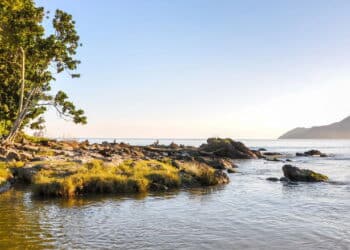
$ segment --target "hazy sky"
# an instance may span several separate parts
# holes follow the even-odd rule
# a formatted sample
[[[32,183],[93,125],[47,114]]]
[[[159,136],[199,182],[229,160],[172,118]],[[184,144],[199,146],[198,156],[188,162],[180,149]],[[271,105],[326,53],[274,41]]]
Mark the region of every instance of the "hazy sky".
[[[60,8],[73,14],[83,45],[78,55],[82,62],[79,70],[82,78],[72,80],[65,76],[57,79],[54,89],[64,89],[76,103],[86,111],[90,123],[84,127],[58,120],[54,110],[47,115],[47,134],[51,136],[79,137],[188,138],[202,138],[212,136],[221,136],[237,138],[274,138],[294,127],[320,125],[336,121],[350,115],[350,14],[350,0],[307,0],[274,1],[196,0],[59,0],[37,0],[39,4],[51,9]]]

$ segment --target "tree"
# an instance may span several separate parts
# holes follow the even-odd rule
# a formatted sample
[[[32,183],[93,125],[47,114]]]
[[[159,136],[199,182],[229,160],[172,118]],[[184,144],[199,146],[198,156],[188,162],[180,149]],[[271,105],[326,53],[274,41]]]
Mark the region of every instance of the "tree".
[[[9,143],[13,141],[17,133],[25,127],[29,126],[34,129],[41,128],[44,121],[42,114],[51,106],[55,108],[61,117],[71,120],[75,123],[86,124],[87,120],[83,110],[77,109],[73,103],[68,100],[68,96],[62,90],[55,94],[51,94],[51,85],[55,80],[54,75],[66,72],[73,78],[81,76],[73,73],[80,62],[74,58],[77,50],[80,45],[74,22],[71,15],[61,10],[56,10],[52,22],[53,34],[46,34],[43,24],[44,19],[49,17],[44,8],[36,6],[33,0],[1,0],[0,5],[0,129],[5,135],[3,142]]]

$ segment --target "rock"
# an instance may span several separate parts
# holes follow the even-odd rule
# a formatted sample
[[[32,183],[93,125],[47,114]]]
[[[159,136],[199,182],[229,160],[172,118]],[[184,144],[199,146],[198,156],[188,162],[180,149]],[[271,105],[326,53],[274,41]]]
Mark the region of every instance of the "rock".
[[[267,162],[268,161],[280,162],[282,160],[277,159],[279,158],[274,157],[272,158],[266,158]]]
[[[233,163],[231,164],[232,168],[238,168],[239,166],[237,164]]]
[[[290,181],[285,177],[281,177],[279,180],[282,182],[285,182]]]
[[[204,156],[205,155],[211,154],[218,157],[225,157],[233,159],[252,159],[257,158],[256,154],[251,150],[244,145],[243,143],[234,141],[231,139],[213,138],[209,138],[206,144],[202,144],[199,149],[199,153],[203,152]]]
[[[7,155],[7,151],[9,151],[4,147],[0,147],[0,155]]]
[[[266,179],[266,180],[276,182],[280,180],[279,178],[275,177],[269,177],[267,178]]]
[[[220,158],[215,157],[213,158],[209,157],[205,157],[199,156],[201,157],[196,157],[196,160],[200,162],[204,163],[216,169],[224,170],[225,169],[229,169],[234,167],[238,167],[235,165],[234,165],[230,159]]]
[[[263,155],[268,156],[280,156],[283,154],[276,152],[264,152]]]
[[[50,159],[48,157],[38,156],[34,157],[30,160],[33,162],[38,161],[47,161]]]
[[[259,148],[258,151],[268,151],[264,148]]]
[[[319,150],[310,150],[303,153],[308,156],[317,156],[315,155],[320,156],[322,154]]]
[[[20,148],[22,148],[22,150],[33,152],[36,152],[40,150],[40,148],[35,146],[28,145],[24,145]]]
[[[19,180],[23,182],[30,183],[28,184],[32,183],[34,176],[44,167],[40,165],[35,165],[37,166],[27,166],[19,168],[15,168],[11,169],[12,173],[15,178],[15,179]]]
[[[165,185],[157,183],[151,183],[150,186],[150,190],[153,191],[167,191],[169,188]]]
[[[24,152],[22,152],[18,155],[20,155],[20,160],[23,161],[31,161],[33,158],[31,154]]]
[[[6,159],[9,161],[20,161],[21,159],[20,155],[16,151],[10,150],[7,152]]]
[[[253,153],[260,159],[266,158],[265,157],[261,152],[261,151],[256,150],[252,150]]]
[[[226,170],[228,171],[226,172],[231,173],[237,173],[237,172],[234,168],[230,168]]]
[[[284,165],[282,168],[284,175],[288,180],[292,181],[311,182],[321,182],[328,181],[328,177],[319,173],[306,169],[300,169],[294,166],[290,165]]]
[[[220,170],[216,170],[214,174],[217,182],[217,184],[225,184],[229,183],[229,178],[227,174]]]
[[[308,156],[313,156],[328,157],[328,155],[323,153],[318,150],[313,150],[315,149],[311,150],[310,150],[303,153],[298,152],[297,154],[296,152],[296,156],[305,156],[303,157]]]
[[[292,160],[290,159],[286,159],[286,162],[292,162]]]
[[[9,182],[4,183],[6,184],[0,185],[0,194],[5,192],[9,190],[11,187],[11,183]]]
[[[181,147],[177,144],[173,142],[168,146],[172,149],[177,149]]]

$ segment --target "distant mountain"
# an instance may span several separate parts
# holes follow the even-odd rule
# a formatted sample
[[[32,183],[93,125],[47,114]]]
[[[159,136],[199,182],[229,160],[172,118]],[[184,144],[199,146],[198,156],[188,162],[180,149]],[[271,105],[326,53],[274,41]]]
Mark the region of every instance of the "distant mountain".
[[[350,116],[341,121],[323,126],[317,126],[309,128],[301,128],[301,127],[291,130],[279,137],[279,139],[350,139]]]

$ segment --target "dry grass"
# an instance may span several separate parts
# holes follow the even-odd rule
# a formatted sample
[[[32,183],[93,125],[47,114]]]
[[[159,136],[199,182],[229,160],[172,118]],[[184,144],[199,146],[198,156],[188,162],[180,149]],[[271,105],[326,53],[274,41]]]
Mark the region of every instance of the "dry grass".
[[[41,196],[72,197],[93,193],[109,193],[113,194],[132,193],[142,193],[151,190],[164,190],[176,188],[183,186],[214,185],[218,183],[215,178],[214,171],[215,170],[205,165],[197,164],[185,164],[180,168],[176,168],[169,163],[152,160],[145,161],[141,160],[138,161],[126,161],[118,166],[107,164],[97,161],[82,165],[63,166],[47,169],[43,169],[36,174],[33,179],[35,194]]]
[[[13,178],[12,174],[9,168],[10,168],[10,165],[14,164],[12,163],[0,162],[0,187],[6,183],[12,178]]]
[[[200,185],[205,186],[217,185],[218,184],[218,180],[215,175],[215,169],[214,169],[210,167],[205,164],[194,162],[189,162],[181,165],[181,170],[185,173],[184,178],[186,178],[182,181],[188,181],[189,176],[191,176],[193,182],[198,182]]]
[[[128,161],[118,166],[104,164],[98,161],[95,161],[81,166],[73,171],[68,171],[65,169],[59,168],[39,171],[34,178],[34,188],[35,193],[41,196],[73,197],[79,195],[91,193],[111,193],[115,194],[122,193],[139,193],[148,191],[153,183],[163,185],[171,188],[180,186],[180,180],[177,169],[167,164],[155,161],[138,161],[134,162]]]

